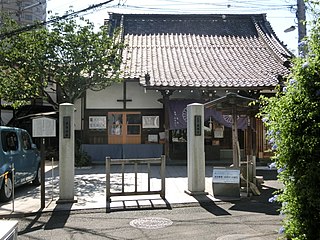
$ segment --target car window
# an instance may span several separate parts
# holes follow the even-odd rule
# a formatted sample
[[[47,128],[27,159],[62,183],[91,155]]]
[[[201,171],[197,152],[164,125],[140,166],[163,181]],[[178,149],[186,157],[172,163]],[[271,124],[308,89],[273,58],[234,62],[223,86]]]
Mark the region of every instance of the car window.
[[[17,134],[15,132],[9,131],[3,131],[2,133],[1,131],[1,135],[3,151],[7,152],[10,151],[16,151],[18,148],[18,141]]]
[[[28,133],[24,132],[21,133],[22,141],[22,148],[25,150],[30,150],[32,147],[32,145],[30,137]]]

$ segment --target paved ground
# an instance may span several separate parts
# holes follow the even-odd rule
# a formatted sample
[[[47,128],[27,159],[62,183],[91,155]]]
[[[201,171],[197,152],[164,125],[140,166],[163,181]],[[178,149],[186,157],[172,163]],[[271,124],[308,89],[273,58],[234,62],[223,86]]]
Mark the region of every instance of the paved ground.
[[[111,239],[115,240],[132,239],[199,239],[204,240],[208,239],[227,240],[273,240],[280,236],[278,233],[280,217],[273,211],[267,210],[266,206],[258,203],[243,201],[244,202],[232,203],[222,202],[215,204],[184,204],[179,206],[173,205],[172,209],[133,210],[127,211],[115,211],[107,214],[103,209],[68,211],[58,211],[19,218],[19,240],[30,239]],[[247,204],[251,205],[250,209]]]
[[[96,165],[90,168],[75,169],[75,196],[78,202],[71,205],[65,204],[55,204],[59,197],[59,170],[56,162],[52,164],[49,162],[46,163],[46,179],[45,190],[46,202],[45,207],[42,211],[62,210],[71,208],[71,210],[81,209],[106,208],[106,197],[105,193],[106,183],[106,173],[104,166]],[[112,197],[111,208],[117,208],[121,206],[127,207],[140,205],[141,206],[147,205],[151,206],[151,204],[156,205],[197,202],[195,198],[183,192],[188,189],[187,176],[187,168],[184,166],[168,166],[166,169],[166,201],[160,198],[160,195],[139,196],[131,197]],[[41,210],[40,194],[41,188],[29,185],[16,188],[15,195],[14,207],[12,202],[4,204],[0,202],[0,215],[11,214],[21,214],[35,212]],[[160,190],[161,182],[159,175],[159,166],[151,166],[151,172],[152,176],[151,181],[151,190]],[[212,196],[212,167],[207,167],[206,172],[206,191],[209,192],[208,198],[215,200]],[[125,174],[125,191],[134,191],[134,173],[128,169],[128,173]],[[147,176],[146,170],[138,174],[138,179],[139,191],[146,190]],[[119,191],[119,182],[121,178],[121,173],[114,173],[111,179],[113,191]],[[115,165],[114,172],[120,170]],[[139,200],[138,204],[135,200]],[[15,210],[12,212],[13,206]],[[134,199],[134,201],[129,200]]]
[[[12,203],[0,204],[0,218],[19,220],[19,239],[216,239],[220,240],[233,239],[276,239],[278,235],[277,231],[280,227],[282,218],[277,211],[278,206],[269,203],[268,198],[272,196],[272,192],[281,187],[276,180],[276,171],[264,168],[257,171],[258,175],[263,175],[265,180],[260,196],[244,197],[237,201],[222,201],[213,197],[212,188],[212,167],[206,167],[206,191],[210,194],[200,197],[192,197],[184,192],[188,188],[187,177],[187,168],[183,166],[167,166],[166,175],[166,200],[161,199],[159,195],[146,195],[138,197],[112,197],[111,213],[106,213],[105,208],[106,204],[105,197],[105,168],[101,166],[94,166],[88,169],[75,169],[75,194],[77,198],[77,203],[71,204],[56,204],[59,194],[58,179],[58,167],[48,161],[46,169],[46,208],[40,209],[40,187],[24,186],[16,189],[14,205]],[[152,188],[158,189],[161,181],[158,177],[158,166],[151,169],[155,177],[150,180]],[[141,188],[145,187],[146,173],[138,177],[138,183]],[[126,174],[126,180],[133,180],[133,174]],[[127,189],[131,189],[134,185],[126,184]],[[118,175],[113,175],[112,179],[117,179]]]

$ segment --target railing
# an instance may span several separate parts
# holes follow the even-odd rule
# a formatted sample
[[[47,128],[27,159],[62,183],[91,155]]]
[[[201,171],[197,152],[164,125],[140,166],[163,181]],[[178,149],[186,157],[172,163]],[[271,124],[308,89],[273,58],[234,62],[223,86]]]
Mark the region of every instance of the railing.
[[[165,200],[165,156],[161,156],[161,158],[132,159],[111,159],[110,157],[106,157],[106,211],[110,213],[111,196],[120,196],[139,195],[143,195],[160,194],[161,198]],[[116,191],[118,192],[111,191],[111,184],[110,180],[111,176],[111,165],[121,165],[121,191]],[[151,190],[151,186],[150,182],[151,176],[151,164],[160,164],[161,190]],[[138,191],[138,165],[143,165],[143,164],[147,165],[148,180],[147,181],[147,191]],[[134,191],[125,191],[125,165],[134,165]]]

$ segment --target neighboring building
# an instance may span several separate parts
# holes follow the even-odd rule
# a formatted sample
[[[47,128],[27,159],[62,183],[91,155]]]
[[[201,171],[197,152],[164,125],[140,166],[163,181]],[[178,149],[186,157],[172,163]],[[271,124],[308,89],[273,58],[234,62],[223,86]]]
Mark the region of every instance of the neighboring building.
[[[26,25],[34,23],[36,21],[45,21],[46,19],[47,14],[46,9],[47,3],[46,5],[46,0],[1,0],[0,3],[0,11],[4,13],[7,13],[20,24],[22,25]]]
[[[36,21],[45,21],[47,16],[47,5],[46,0],[0,0],[0,13],[7,13],[11,17],[16,20],[19,24],[24,25],[32,24]],[[1,103],[0,108],[0,125],[7,125],[11,121],[17,121],[12,117],[19,117],[28,114],[36,112],[37,114],[40,110],[28,110],[34,107],[32,106],[27,106],[21,109],[21,111],[14,113],[10,106],[3,107],[7,104],[4,101],[0,100]],[[42,100],[39,104],[42,105]],[[23,123],[22,127],[25,127]],[[28,109],[27,111],[24,109]],[[17,123],[13,125],[17,125]]]
[[[108,22],[111,30],[121,27],[123,40],[127,45],[123,52],[123,83],[113,85],[100,92],[87,91],[86,97],[77,102],[76,132],[85,149],[94,161],[104,162],[106,156],[117,158],[157,157],[165,153],[169,162],[183,161],[187,160],[186,109],[187,104],[195,102],[205,103],[222,96],[229,92],[235,92],[241,95],[257,99],[261,93],[270,93],[283,77],[289,73],[288,64],[292,55],[277,38],[264,14],[207,15],[201,14],[183,15],[165,14],[111,14]],[[206,135],[205,140],[206,161],[232,162],[232,135],[230,125],[230,117],[215,111],[206,111],[205,116]],[[250,124],[255,133],[254,154],[261,158],[265,157],[266,144],[263,127],[258,119]],[[246,154],[246,133],[247,123],[245,118],[239,121],[238,131],[243,159]]]

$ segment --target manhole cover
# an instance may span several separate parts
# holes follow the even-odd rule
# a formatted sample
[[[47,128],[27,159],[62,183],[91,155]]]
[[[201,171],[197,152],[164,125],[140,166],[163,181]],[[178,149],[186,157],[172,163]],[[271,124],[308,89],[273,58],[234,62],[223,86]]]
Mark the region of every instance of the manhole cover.
[[[170,219],[155,217],[144,217],[146,218],[141,218],[133,220],[130,223],[130,225],[136,228],[151,229],[158,229],[166,227],[172,225],[173,223]]]

